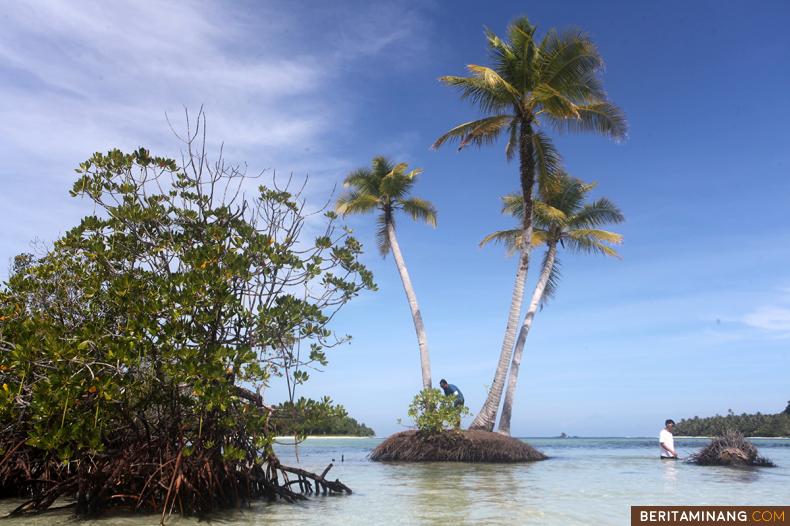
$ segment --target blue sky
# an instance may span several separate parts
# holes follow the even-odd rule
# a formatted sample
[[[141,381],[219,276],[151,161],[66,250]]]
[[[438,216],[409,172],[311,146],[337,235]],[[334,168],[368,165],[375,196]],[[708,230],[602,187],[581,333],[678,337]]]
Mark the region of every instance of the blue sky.
[[[436,80],[440,75],[463,74],[466,63],[486,64],[483,25],[501,34],[511,19],[525,13],[541,28],[579,26],[591,34],[608,65],[603,78],[611,99],[623,108],[631,125],[628,140],[618,144],[597,136],[554,136],[570,174],[600,184],[594,193],[619,203],[626,216],[621,262],[567,253],[559,297],[538,315],[527,343],[513,419],[516,435],[653,435],[666,419],[735,411],[779,412],[790,395],[790,231],[789,204],[790,40],[786,30],[790,6],[784,2],[462,2],[248,2],[228,4],[201,2],[71,2],[41,1],[0,6],[0,219],[0,275],[7,275],[7,261],[37,238],[52,242],[91,208],[68,195],[76,165],[95,151],[141,146],[173,156],[179,149],[165,118],[182,125],[184,108],[205,108],[213,148],[224,141],[227,156],[257,170],[310,175],[310,197],[318,204],[347,173],[380,153],[426,170],[414,193],[434,202],[439,211],[439,229],[399,222],[399,238],[425,318],[435,380],[443,376],[463,389],[469,407],[478,409],[490,384],[503,333],[516,264],[495,247],[477,248],[483,235],[510,224],[499,213],[498,196],[517,188],[516,165],[504,161],[504,144],[458,153],[453,146],[434,153],[428,146],[445,130],[479,114]],[[358,217],[347,221],[368,248],[365,260],[374,272],[381,291],[363,295],[337,318],[337,330],[354,335],[353,343],[331,352],[328,370],[315,375],[301,393],[308,396],[330,395],[382,435],[395,431],[421,381],[413,324],[393,261],[375,253],[372,218]]]

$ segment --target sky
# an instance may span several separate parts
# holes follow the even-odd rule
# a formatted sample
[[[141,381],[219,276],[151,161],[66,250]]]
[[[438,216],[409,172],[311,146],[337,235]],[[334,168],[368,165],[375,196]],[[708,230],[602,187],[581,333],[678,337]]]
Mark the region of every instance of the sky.
[[[780,412],[790,396],[790,178],[790,67],[789,4],[781,1],[615,2],[394,1],[390,2],[120,2],[43,0],[2,3],[0,16],[0,277],[6,278],[10,259],[38,240],[51,243],[92,210],[88,203],[68,196],[77,165],[96,151],[145,147],[158,154],[178,156],[180,146],[170,127],[183,130],[186,115],[205,109],[211,152],[223,145],[226,159],[246,165],[251,173],[309,176],[308,200],[320,206],[350,171],[381,155],[425,169],[413,193],[434,203],[439,213],[438,229],[400,219],[397,232],[425,321],[435,382],[444,377],[461,389],[472,412],[480,408],[491,383],[506,323],[516,263],[497,247],[478,248],[482,236],[513,224],[499,213],[499,196],[518,189],[517,164],[506,162],[503,142],[481,149],[429,148],[440,134],[481,114],[436,80],[442,75],[463,75],[467,64],[488,64],[483,27],[502,35],[511,19],[527,14],[542,34],[549,28],[580,27],[592,37],[607,64],[602,78],[610,98],[624,110],[629,123],[629,138],[619,143],[594,135],[552,135],[570,174],[599,184],[591,197],[610,197],[624,212],[622,260],[562,253],[563,279],[557,297],[537,315],[525,349],[511,427],[516,436],[642,436],[656,434],[666,420],[728,412]],[[392,258],[382,259],[375,249],[373,216],[346,219],[366,248],[364,258],[380,289],[354,299],[334,321],[337,332],[354,336],[351,344],[330,351],[328,368],[314,374],[299,394],[314,397],[329,395],[383,437],[410,424],[405,409],[421,386],[418,349],[408,305]],[[534,286],[538,265],[533,265],[527,291]],[[274,402],[283,392],[275,386],[267,393]]]

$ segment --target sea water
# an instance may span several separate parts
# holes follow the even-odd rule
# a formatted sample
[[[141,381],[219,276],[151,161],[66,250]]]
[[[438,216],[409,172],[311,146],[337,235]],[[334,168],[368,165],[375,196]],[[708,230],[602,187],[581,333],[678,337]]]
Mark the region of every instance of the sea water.
[[[334,464],[326,478],[338,478],[354,491],[350,496],[319,496],[298,504],[274,503],[257,503],[239,512],[225,512],[210,519],[212,523],[233,526],[281,524],[339,525],[416,524],[454,525],[459,524],[628,525],[631,505],[790,505],[790,439],[753,439],[761,454],[778,464],[776,468],[738,468],[697,466],[680,461],[660,461],[657,438],[612,438],[524,439],[551,457],[544,461],[521,464],[408,463],[379,463],[368,460],[368,454],[382,439],[344,439],[310,439],[297,447],[281,445],[276,448],[282,462],[320,473],[330,463]],[[8,526],[47,526],[75,524],[68,513],[60,512],[43,516],[6,520]],[[158,523],[158,516],[116,516],[79,524],[139,526]],[[676,438],[676,448],[683,457],[706,445],[707,440]],[[180,526],[203,524],[196,519],[173,516],[169,523]],[[14,503],[0,500],[0,513],[10,509]]]

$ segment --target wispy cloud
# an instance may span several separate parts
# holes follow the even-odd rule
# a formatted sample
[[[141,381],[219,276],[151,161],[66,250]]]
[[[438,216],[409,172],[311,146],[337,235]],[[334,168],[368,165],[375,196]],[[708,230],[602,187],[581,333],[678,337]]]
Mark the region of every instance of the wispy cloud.
[[[790,308],[777,306],[768,306],[759,308],[744,316],[743,321],[748,326],[778,334],[783,336],[790,337]]]
[[[777,338],[790,338],[790,286],[783,285],[777,287],[769,297],[765,297],[737,321],[770,337]]]
[[[189,1],[160,3],[45,0],[4,3],[0,9],[4,29],[0,34],[0,121],[0,153],[5,161],[0,168],[0,222],[25,226],[0,239],[0,263],[24,248],[19,241],[38,235],[49,240],[73,223],[84,212],[65,197],[76,165],[94,152],[116,147],[130,149],[143,145],[163,154],[176,155],[178,144],[166,123],[166,113],[176,127],[184,125],[184,108],[206,107],[211,145],[215,147],[223,141],[228,159],[247,162],[251,170],[276,169],[281,173],[310,174],[314,185],[325,191],[353,163],[332,152],[332,138],[352,128],[354,114],[348,111],[354,87],[347,75],[362,61],[417,52],[425,35],[422,17],[404,4],[393,3],[382,12],[373,6],[344,7],[352,16],[324,26],[318,12],[298,12],[299,7],[286,3],[223,5]],[[342,9],[333,11],[333,17],[340,17]],[[400,21],[388,25],[387,18]]]
[[[269,149],[288,144],[305,144],[313,140],[331,118],[331,112],[321,106],[321,101],[304,95],[315,92],[327,75],[326,67],[310,56],[285,56],[265,39],[255,38],[261,48],[241,53],[236,51],[246,39],[253,38],[238,21],[219,11],[211,13],[197,4],[159,4],[156,9],[141,7],[135,2],[79,3],[53,1],[27,4],[6,4],[9,30],[0,37],[0,63],[5,71],[3,121],[14,125],[4,127],[3,140],[30,155],[46,149],[50,155],[84,155],[87,149],[146,142],[158,147],[171,139],[162,118],[166,110],[180,116],[182,106],[206,105],[212,110],[212,136],[231,140],[239,146],[255,145]]]

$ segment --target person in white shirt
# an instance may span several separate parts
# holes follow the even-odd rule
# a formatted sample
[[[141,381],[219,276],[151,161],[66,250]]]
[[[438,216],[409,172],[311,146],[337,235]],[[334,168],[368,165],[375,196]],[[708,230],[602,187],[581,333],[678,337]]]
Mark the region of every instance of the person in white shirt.
[[[674,448],[673,429],[675,424],[672,419],[667,419],[665,422],[665,428],[660,431],[659,437],[659,441],[661,453],[661,459],[667,459],[676,460],[678,457],[677,453]]]

